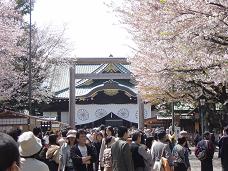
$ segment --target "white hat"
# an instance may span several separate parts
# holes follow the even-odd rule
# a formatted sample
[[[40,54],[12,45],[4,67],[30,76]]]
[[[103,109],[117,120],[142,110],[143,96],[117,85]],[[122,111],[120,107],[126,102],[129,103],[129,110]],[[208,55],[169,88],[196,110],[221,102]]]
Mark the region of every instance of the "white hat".
[[[67,138],[74,137],[72,138],[76,138],[76,133],[78,133],[74,130],[69,130],[67,134]]]
[[[181,133],[179,134],[187,134],[187,131],[183,130],[179,132]]]
[[[33,133],[30,130],[29,132],[25,132],[21,135],[20,135],[18,140],[19,146],[19,152],[22,157],[26,157],[33,156],[33,155],[38,153],[42,148],[41,140],[39,138],[35,137]]]
[[[87,139],[91,142],[93,142],[93,139],[91,134],[86,134]]]

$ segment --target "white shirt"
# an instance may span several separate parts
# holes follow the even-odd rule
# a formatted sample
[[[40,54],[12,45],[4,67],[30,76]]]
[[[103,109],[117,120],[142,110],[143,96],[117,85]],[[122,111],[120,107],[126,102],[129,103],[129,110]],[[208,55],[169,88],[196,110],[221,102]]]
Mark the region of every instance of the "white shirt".
[[[21,168],[21,171],[49,171],[49,170],[48,166],[44,163],[36,159],[32,158],[21,158],[20,160],[21,166],[20,164]]]
[[[46,141],[45,142],[46,145],[49,144],[49,137],[50,136],[46,135],[42,138]]]
[[[87,147],[86,146],[82,146],[78,145],[78,147],[82,155],[82,157],[86,157],[87,155]]]

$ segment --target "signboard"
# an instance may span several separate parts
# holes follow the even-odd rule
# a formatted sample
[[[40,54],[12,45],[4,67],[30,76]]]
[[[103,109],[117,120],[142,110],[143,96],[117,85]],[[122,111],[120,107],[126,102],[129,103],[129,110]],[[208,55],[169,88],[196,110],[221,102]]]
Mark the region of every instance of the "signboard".
[[[27,125],[28,123],[28,119],[26,118],[12,118],[10,119],[0,119],[0,125]]]
[[[60,126],[60,124],[52,124],[52,128],[59,128]]]

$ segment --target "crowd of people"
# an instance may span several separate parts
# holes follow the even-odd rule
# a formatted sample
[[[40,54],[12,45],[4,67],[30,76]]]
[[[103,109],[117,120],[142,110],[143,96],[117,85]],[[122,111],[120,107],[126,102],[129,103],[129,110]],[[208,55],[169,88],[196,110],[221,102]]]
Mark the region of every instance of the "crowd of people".
[[[110,126],[106,127],[103,125],[98,128],[77,130],[69,129],[65,129],[55,133],[48,131],[43,135],[41,128],[34,128],[33,132],[29,131],[23,133],[19,130],[10,131],[8,134],[0,133],[0,171],[162,171],[191,171],[191,166],[189,160],[189,156],[191,152],[188,141],[188,133],[182,130],[179,135],[170,135],[162,128],[157,128],[152,132],[144,130],[131,129],[121,126],[116,129]],[[196,142],[195,153],[196,157],[201,161],[201,171],[213,171],[213,167],[212,160],[214,156],[215,146],[213,142],[213,138],[209,132],[205,132],[202,138]],[[219,149],[219,156],[221,160],[223,171],[228,171],[228,127],[225,127],[223,135],[218,143]]]

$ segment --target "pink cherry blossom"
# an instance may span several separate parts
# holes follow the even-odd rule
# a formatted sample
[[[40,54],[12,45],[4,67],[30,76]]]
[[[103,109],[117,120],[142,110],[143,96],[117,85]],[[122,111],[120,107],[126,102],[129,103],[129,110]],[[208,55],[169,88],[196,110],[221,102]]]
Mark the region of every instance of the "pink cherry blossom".
[[[22,25],[21,27],[22,17],[19,11],[15,10],[15,5],[16,7],[15,1],[10,1],[4,0],[6,1],[0,1],[0,55],[0,97],[3,98],[8,98],[13,91],[15,91],[21,80],[21,76],[16,73],[12,64],[13,58],[20,56],[24,53],[24,49],[21,47],[17,45],[19,39],[23,32]]]
[[[217,89],[219,84],[225,85],[227,78],[228,60],[227,56],[228,48],[228,19],[227,14],[228,4],[227,0],[214,1],[210,0],[193,0],[189,1],[185,0],[123,0],[123,4],[118,4],[113,2],[112,6],[121,19],[121,23],[129,26],[128,31],[133,35],[133,39],[138,49],[134,57],[130,58],[132,69],[138,83],[137,86],[144,99],[157,103],[157,102],[179,100],[195,100],[201,93],[205,93],[210,98],[222,102],[225,100],[220,98],[220,94],[225,93]]]

